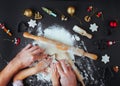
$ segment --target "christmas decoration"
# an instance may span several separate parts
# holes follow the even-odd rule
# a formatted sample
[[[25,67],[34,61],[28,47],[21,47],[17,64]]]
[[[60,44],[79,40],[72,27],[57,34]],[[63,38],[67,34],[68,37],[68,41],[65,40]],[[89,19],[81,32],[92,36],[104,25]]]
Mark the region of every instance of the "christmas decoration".
[[[116,28],[118,25],[117,21],[113,20],[109,22],[109,26],[112,28]]]
[[[97,27],[96,23],[90,24],[90,27],[89,28],[92,32],[97,31],[98,25]]]
[[[88,12],[91,12],[93,10],[93,6],[89,6],[87,9]]]
[[[110,46],[116,43],[115,41],[107,41],[107,45]]]
[[[114,41],[103,39],[101,39],[94,42],[95,47],[96,45],[99,50],[103,50],[108,48],[118,42],[120,41]]]
[[[63,21],[67,21],[68,18],[64,15],[61,15],[61,20]]]
[[[114,66],[113,69],[115,73],[116,71],[116,74],[119,70],[119,66]]]
[[[42,19],[42,15],[38,12],[36,12],[35,15],[34,19]]]
[[[96,17],[100,18],[102,16],[102,12],[98,12],[96,16]]]
[[[71,16],[73,16],[75,12],[75,7],[73,6],[69,6],[67,9],[67,13]]]
[[[34,14],[33,13],[31,9],[25,9],[24,14],[25,16],[30,17]]]
[[[9,36],[13,36],[12,35],[9,29],[6,28],[5,25],[0,23],[0,28],[4,30],[4,32],[6,32]]]
[[[88,7],[87,11],[89,12],[94,11],[89,15],[85,16],[84,19],[86,22],[90,22],[92,18],[92,17],[96,12],[98,10],[94,9],[93,8],[91,5],[90,7]]]
[[[102,60],[101,61],[105,63],[105,64],[109,62],[109,58],[110,58],[106,53],[103,57],[102,55]]]
[[[19,45],[20,43],[20,38],[14,38],[13,42],[14,42],[15,45]]]
[[[91,18],[90,16],[85,16],[84,19],[86,22],[90,22]]]
[[[57,17],[57,15],[53,12],[47,8],[43,7],[42,6],[42,10],[48,14],[54,17]]]
[[[28,22],[29,26],[30,27],[34,28],[37,24],[36,25],[36,20],[29,19],[31,20]]]
[[[9,39],[2,39],[5,41],[9,41],[14,43],[14,45],[19,45],[21,41],[20,38],[14,38],[13,40]]]
[[[28,25],[28,24],[24,22],[20,22],[18,26],[18,32],[23,32],[27,31],[29,26]]]

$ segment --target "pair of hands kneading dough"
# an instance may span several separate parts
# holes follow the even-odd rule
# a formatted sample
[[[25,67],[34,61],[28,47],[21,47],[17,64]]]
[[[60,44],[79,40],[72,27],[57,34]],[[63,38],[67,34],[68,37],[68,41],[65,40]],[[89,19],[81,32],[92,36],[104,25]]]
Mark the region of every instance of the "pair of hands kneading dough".
[[[50,58],[46,58],[48,59],[43,59],[40,61],[39,62],[39,63],[34,66],[23,70],[19,72],[15,75],[13,80],[14,82],[17,81],[21,81],[29,76],[36,74],[43,71],[49,66],[52,61],[52,59]]]

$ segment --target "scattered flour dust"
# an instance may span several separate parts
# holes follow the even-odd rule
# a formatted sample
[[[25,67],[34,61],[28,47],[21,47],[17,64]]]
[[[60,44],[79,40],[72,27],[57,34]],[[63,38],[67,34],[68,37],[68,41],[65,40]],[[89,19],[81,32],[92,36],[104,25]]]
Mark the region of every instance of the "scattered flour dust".
[[[41,36],[42,35],[43,36],[50,39],[55,40],[68,45],[73,46],[74,46],[75,40],[75,39],[74,35],[71,35],[70,32],[68,32],[65,28],[58,25],[54,25],[47,28],[43,31],[42,30],[41,26],[42,27],[41,23],[40,25],[39,23],[39,27],[37,31],[39,33],[36,35]],[[43,48],[47,54],[54,55],[52,54],[57,54],[57,59],[64,59],[68,56],[64,53],[64,51],[59,50],[54,46],[52,44],[40,42],[41,41],[33,41],[33,45],[37,44]],[[40,74],[37,74],[37,79],[40,80],[45,80],[50,81],[50,74],[46,75],[42,73],[38,73]],[[74,57],[71,58],[74,60]],[[49,67],[48,70],[49,72]]]
[[[71,46],[74,46],[76,43],[77,41],[77,46],[87,51],[87,49],[83,42],[78,35],[74,34],[73,35],[63,27],[58,25],[54,25],[50,26],[49,27],[44,29],[42,28],[42,24],[40,23],[38,23],[37,31],[37,35],[40,36],[44,36],[44,37],[58,41]],[[87,86],[91,85],[104,86],[103,80],[101,79],[96,67],[95,68],[94,62],[90,59],[83,57],[78,58],[80,59],[75,60],[75,62],[78,66],[81,71],[80,72],[84,79],[86,85],[87,84],[89,85]],[[37,44],[44,49],[45,49],[45,52],[51,55],[58,53],[57,54],[57,58],[59,58],[64,59],[66,55],[65,55],[63,51],[56,49],[56,47],[50,44],[41,42],[42,41],[33,41],[33,44]],[[44,81],[48,81],[49,82],[51,78],[50,72],[49,74],[41,73],[37,73],[39,74],[36,74],[38,82],[40,80],[41,82],[41,79],[44,83]],[[74,54],[72,58],[74,61]],[[50,70],[48,67],[48,71]],[[72,54],[72,53],[73,52],[69,53]],[[79,40],[79,45],[78,43]]]

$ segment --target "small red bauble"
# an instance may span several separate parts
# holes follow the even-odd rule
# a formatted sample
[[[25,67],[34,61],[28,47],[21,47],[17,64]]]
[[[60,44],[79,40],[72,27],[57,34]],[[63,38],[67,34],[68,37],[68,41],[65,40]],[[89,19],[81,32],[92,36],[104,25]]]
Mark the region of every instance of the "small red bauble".
[[[115,41],[107,41],[107,45],[110,46],[116,43]]]
[[[115,21],[110,21],[109,25],[111,26],[109,27],[116,28],[118,25],[119,24]]]

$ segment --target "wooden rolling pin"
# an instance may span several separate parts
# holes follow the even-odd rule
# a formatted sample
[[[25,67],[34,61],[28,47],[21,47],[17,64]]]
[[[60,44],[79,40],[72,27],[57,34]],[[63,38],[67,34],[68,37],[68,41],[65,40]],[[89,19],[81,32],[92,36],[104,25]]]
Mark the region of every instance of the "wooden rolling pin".
[[[23,35],[24,37],[32,39],[43,42],[57,46],[56,47],[56,48],[61,50],[67,52],[71,50],[72,50],[75,55],[81,56],[85,56],[90,58],[94,60],[98,59],[97,58],[97,55],[90,53],[86,52],[82,49],[76,48],[72,46],[67,45],[57,41],[43,37],[44,36],[36,36],[31,34],[27,32],[24,32]]]

